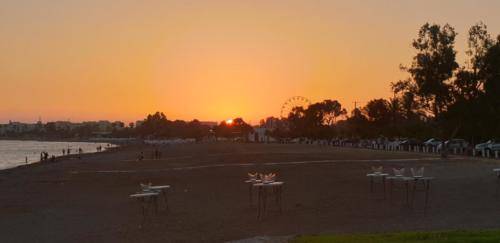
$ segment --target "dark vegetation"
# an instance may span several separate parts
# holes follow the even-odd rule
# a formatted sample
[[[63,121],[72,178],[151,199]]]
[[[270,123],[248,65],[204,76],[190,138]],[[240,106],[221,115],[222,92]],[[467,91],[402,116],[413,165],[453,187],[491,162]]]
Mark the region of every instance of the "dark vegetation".
[[[337,101],[326,100],[320,103],[313,104],[306,109],[297,108],[285,119],[280,121],[289,124],[286,129],[275,129],[275,135],[282,137],[305,137],[318,138],[347,137],[351,138],[400,137],[426,138],[431,137],[445,138],[460,137],[473,141],[500,136],[500,35],[496,40],[492,39],[484,23],[478,23],[469,29],[466,54],[468,59],[465,64],[459,65],[456,60],[455,39],[458,33],[449,25],[424,24],[420,29],[417,36],[412,43],[415,53],[410,65],[401,65],[401,70],[408,73],[408,78],[391,83],[391,88],[394,94],[392,99],[372,99],[364,107],[354,109],[350,115],[344,116],[346,112]]]

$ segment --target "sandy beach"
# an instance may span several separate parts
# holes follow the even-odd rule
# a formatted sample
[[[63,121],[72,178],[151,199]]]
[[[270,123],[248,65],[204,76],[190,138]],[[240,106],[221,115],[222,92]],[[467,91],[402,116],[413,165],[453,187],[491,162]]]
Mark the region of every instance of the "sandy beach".
[[[416,230],[498,228],[500,224],[497,218],[500,213],[500,196],[496,195],[498,183],[492,169],[500,166],[498,161],[457,157],[444,160],[429,154],[422,154],[302,145],[213,143],[215,144],[188,144],[163,147],[161,160],[151,160],[152,147],[126,147],[98,154],[87,154],[81,159],[67,158],[55,163],[41,164],[0,171],[0,234],[4,242],[222,242],[266,235],[279,236],[333,232],[379,232]],[[371,194],[367,174],[374,165],[382,165],[387,169],[394,167],[426,167],[426,175],[437,178],[432,182],[428,209],[424,210],[423,193],[417,193],[413,207],[407,207],[404,198],[404,190],[395,190],[393,196],[384,200],[379,188]],[[271,203],[265,219],[257,220],[257,208],[248,203],[248,185],[244,183],[247,172],[277,172],[279,180],[285,182],[283,194],[283,213],[279,214],[277,208]],[[168,193],[170,212],[160,210],[158,214],[141,226],[142,218],[140,204],[128,196],[139,190],[139,182],[173,186]],[[142,161],[135,161],[141,150],[147,158]]]

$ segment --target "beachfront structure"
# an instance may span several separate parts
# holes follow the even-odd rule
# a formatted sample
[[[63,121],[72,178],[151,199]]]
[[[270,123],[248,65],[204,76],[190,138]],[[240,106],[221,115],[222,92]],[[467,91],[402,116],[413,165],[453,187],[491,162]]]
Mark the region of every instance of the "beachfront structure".
[[[38,129],[43,129],[43,125],[40,122],[32,124],[28,123],[15,122],[9,121],[9,123],[7,124],[0,124],[0,135],[3,135],[11,133],[17,133],[32,132]]]
[[[36,123],[26,123],[9,121],[9,123],[5,124],[0,124],[0,135],[16,134],[36,132],[53,131],[63,131],[70,132],[82,127],[86,127],[91,128],[92,132],[93,133],[98,135],[109,134],[113,131],[118,130],[124,129],[125,126],[123,122],[118,121],[112,122],[104,120],[99,121],[88,121],[79,123],[75,123],[68,121],[60,121],[48,122],[44,124],[40,121]]]
[[[248,135],[248,141],[251,142],[267,143],[276,141],[277,140],[270,136],[268,134],[269,129],[262,127],[254,127],[252,133],[251,131]]]

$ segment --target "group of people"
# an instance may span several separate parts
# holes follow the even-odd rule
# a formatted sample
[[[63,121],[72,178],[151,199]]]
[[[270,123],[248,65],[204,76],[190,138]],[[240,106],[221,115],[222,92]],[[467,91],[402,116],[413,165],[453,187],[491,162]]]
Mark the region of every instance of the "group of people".
[[[153,154],[153,159],[161,159],[161,152],[158,148],[158,147],[155,146]]]
[[[62,152],[63,156],[68,155],[72,154],[71,153],[71,148],[66,148],[68,149],[62,149]],[[82,154],[83,153],[83,149],[82,148],[78,148],[78,154]]]
[[[63,156],[68,155],[72,154],[71,153],[71,148],[66,148],[68,149],[62,149],[62,152]]]
[[[103,151],[103,149],[102,145],[100,145],[96,148],[97,152],[99,152]],[[110,146],[112,145],[108,143],[106,146],[108,148],[112,147]]]
[[[49,153],[45,151],[42,151],[40,154],[40,160],[41,162],[50,160],[51,162],[55,161],[56,157],[55,155],[49,156]],[[72,151],[72,149],[68,147],[67,149],[62,149],[62,156],[71,155]],[[81,154],[83,154],[83,150],[80,146],[77,151],[78,151],[78,159],[81,159]],[[155,158],[159,158],[161,157],[161,153],[157,150],[155,150]],[[99,152],[103,151],[103,148],[100,144],[97,148],[97,152]],[[26,165],[27,163],[28,165],[29,160],[27,155],[25,158]],[[141,160],[144,158],[143,154]],[[108,144],[107,146],[109,147],[110,145]]]
[[[49,159],[49,153],[45,151],[42,151],[40,154],[40,161],[48,161]],[[53,155],[50,157],[50,161],[53,161],[51,162],[55,161],[55,157],[56,159],[55,155]],[[28,161],[26,157],[26,159],[26,164]]]
[[[161,159],[162,154],[160,149],[156,146],[155,145],[152,155],[152,159]],[[145,152],[141,151],[137,158],[137,161],[142,161],[145,157],[144,158],[144,153]]]

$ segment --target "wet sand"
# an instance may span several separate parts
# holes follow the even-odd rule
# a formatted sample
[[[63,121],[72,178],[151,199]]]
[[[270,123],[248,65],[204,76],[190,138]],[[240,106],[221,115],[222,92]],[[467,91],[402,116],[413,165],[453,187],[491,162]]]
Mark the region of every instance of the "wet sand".
[[[298,145],[217,143],[219,144],[190,144],[162,147],[162,160],[151,160],[152,147],[126,147],[104,153],[84,155],[82,159],[67,158],[58,162],[0,171],[0,233],[3,242],[220,242],[264,235],[277,236],[334,232],[380,232],[413,230],[500,228],[500,189],[497,197],[498,182],[491,169],[500,167],[500,161],[456,157],[445,160],[426,154]],[[417,192],[413,207],[406,206],[404,191],[400,189],[385,200],[378,186],[375,193],[370,193],[369,180],[366,175],[372,165],[382,165],[387,168],[426,166],[426,175],[437,177],[432,183],[428,210],[424,210],[424,193]],[[248,186],[244,182],[247,172],[277,172],[279,180],[285,181],[283,196],[283,214],[279,214],[276,205],[270,204],[269,212],[263,220],[257,219],[257,209],[248,203]],[[127,196],[139,190],[140,182],[172,185],[169,195],[170,212],[162,211],[141,226],[142,218],[140,204]],[[145,161],[135,161],[140,151],[145,151]]]

